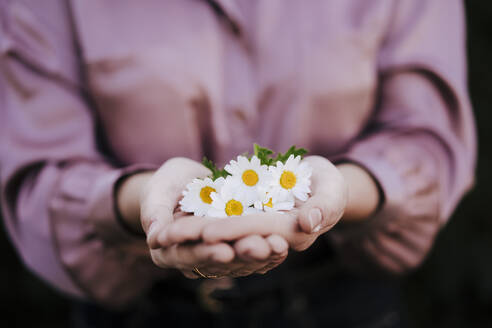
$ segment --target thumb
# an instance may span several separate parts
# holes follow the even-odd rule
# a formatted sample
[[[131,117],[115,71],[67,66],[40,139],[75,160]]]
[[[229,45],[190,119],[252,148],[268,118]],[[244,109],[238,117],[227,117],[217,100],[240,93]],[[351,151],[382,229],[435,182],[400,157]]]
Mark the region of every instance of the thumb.
[[[339,220],[343,214],[347,202],[348,192],[346,184],[343,177],[336,167],[327,160],[317,156],[313,156],[305,159],[313,166],[312,183],[312,196],[300,207],[298,221],[301,230],[306,233],[320,233],[325,232],[332,228]]]
[[[173,216],[175,208],[187,184],[195,178],[201,178],[209,175],[210,171],[198,162],[184,158],[172,158],[164,163],[153,175],[141,195],[140,209],[142,225],[145,232],[150,233],[149,229],[152,224],[152,232],[158,232],[156,227],[162,227],[173,220]]]
[[[300,208],[298,220],[299,225],[302,231],[306,233],[321,233],[330,230],[339,220],[342,216],[344,211],[345,202],[341,200],[330,200],[329,197],[323,197],[323,195],[314,195]],[[341,199],[341,196],[336,198]]]

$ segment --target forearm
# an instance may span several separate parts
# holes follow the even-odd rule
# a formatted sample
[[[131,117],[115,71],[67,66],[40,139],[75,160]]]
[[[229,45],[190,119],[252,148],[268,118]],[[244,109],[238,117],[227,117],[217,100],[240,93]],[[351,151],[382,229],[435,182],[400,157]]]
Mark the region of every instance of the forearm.
[[[126,224],[134,231],[138,233],[143,233],[143,229],[140,220],[140,198],[142,190],[147,183],[155,171],[147,171],[134,174],[127,177],[118,185],[116,192],[116,200],[118,209],[121,217]]]
[[[343,176],[348,186],[349,193],[347,205],[341,222],[360,222],[370,217],[376,210],[380,201],[380,193],[378,189],[377,184],[370,174],[363,168],[357,165],[349,163],[337,165],[337,167]]]
[[[373,214],[376,210],[380,201],[380,193],[376,183],[367,171],[357,165],[349,163],[337,165],[348,186],[349,192],[348,202],[342,220],[345,222],[356,222],[365,220]],[[120,183],[116,192],[117,200],[117,205],[122,218],[127,225],[136,232],[143,233],[140,221],[140,196],[143,188],[154,172],[148,171],[132,175],[126,178]]]

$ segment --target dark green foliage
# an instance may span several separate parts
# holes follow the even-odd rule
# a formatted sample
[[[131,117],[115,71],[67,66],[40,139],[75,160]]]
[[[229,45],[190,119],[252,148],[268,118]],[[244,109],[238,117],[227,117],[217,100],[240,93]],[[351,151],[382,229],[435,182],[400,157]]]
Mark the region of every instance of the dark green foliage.
[[[209,177],[214,181],[220,177],[222,177],[224,178],[230,175],[228,172],[223,169],[218,169],[215,163],[207,158],[208,157],[203,157],[202,162],[203,165],[212,171],[212,175]]]
[[[267,148],[262,147],[255,143],[254,146],[254,154],[261,160],[261,164],[270,165],[274,165],[277,161],[286,162],[290,155],[299,156],[303,157],[308,151],[303,148],[296,148],[296,146],[291,147],[284,153],[278,153],[273,158],[274,152]],[[206,167],[211,170],[212,174],[210,178],[215,181],[217,178],[221,177],[225,178],[230,175],[228,172],[223,169],[219,169],[214,162],[210,160],[207,157],[203,157],[202,164]],[[241,155],[246,157],[251,158],[251,156],[246,152]]]
[[[270,149],[262,147],[255,143],[254,146],[254,154],[261,160],[261,164],[268,165],[274,165],[279,161],[285,163],[291,154],[295,157],[300,156],[302,157],[309,152],[303,148],[296,148],[295,145],[291,147],[283,154],[279,152],[274,158],[273,156],[274,152]]]

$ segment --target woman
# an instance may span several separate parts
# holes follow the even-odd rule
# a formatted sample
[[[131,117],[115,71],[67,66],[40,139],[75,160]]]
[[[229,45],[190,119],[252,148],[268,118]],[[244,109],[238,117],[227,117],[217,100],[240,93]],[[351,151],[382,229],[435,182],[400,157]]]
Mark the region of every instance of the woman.
[[[26,266],[62,292],[110,307],[127,307],[139,326],[145,323],[252,324],[259,320],[281,325],[400,326],[394,286],[385,279],[374,280],[371,272],[404,273],[420,264],[428,252],[435,236],[473,181],[475,134],[466,85],[463,9],[460,1],[248,1],[178,1],[118,2],[53,0],[49,1],[7,1],[2,4],[1,56],[2,124],[2,206],[8,231]],[[251,148],[254,142],[281,151],[294,144],[308,148],[313,156],[306,158],[314,167],[312,198],[288,215],[267,214],[217,222],[173,213],[182,191],[189,179],[210,174],[197,161],[204,155],[221,164]],[[82,304],[80,321],[105,314],[114,321],[117,315]],[[197,280],[184,279],[178,272],[189,278],[226,278]],[[262,278],[251,273],[265,273],[283,263]],[[304,252],[287,254],[289,248]]]

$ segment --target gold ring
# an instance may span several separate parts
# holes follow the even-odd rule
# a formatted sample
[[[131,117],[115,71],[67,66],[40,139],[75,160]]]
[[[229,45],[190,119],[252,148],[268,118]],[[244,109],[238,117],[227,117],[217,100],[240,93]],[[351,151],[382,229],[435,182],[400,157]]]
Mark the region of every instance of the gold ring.
[[[210,279],[213,278],[217,278],[220,276],[216,275],[206,275],[199,271],[200,270],[196,267],[194,267],[192,271],[196,274],[202,278]]]

